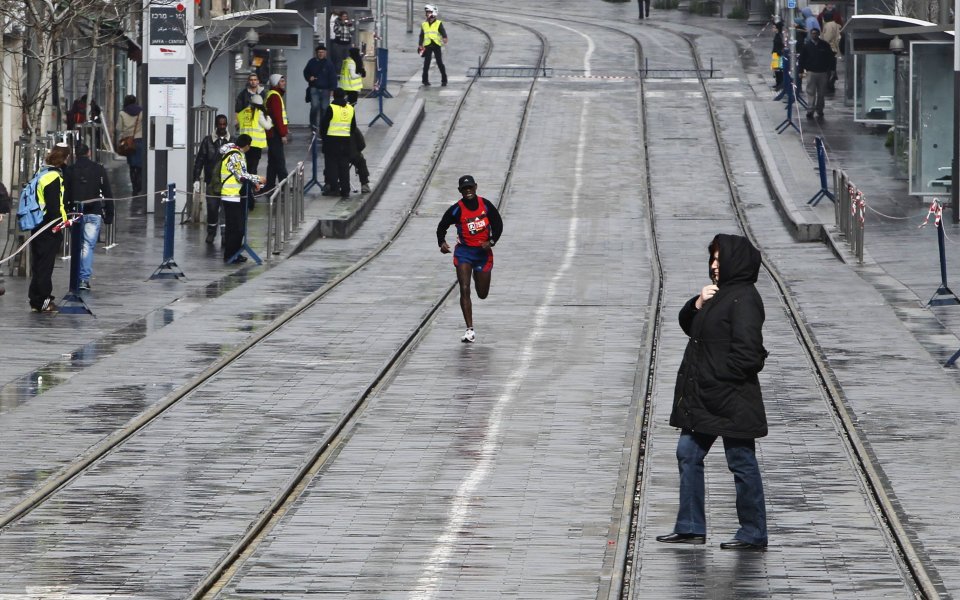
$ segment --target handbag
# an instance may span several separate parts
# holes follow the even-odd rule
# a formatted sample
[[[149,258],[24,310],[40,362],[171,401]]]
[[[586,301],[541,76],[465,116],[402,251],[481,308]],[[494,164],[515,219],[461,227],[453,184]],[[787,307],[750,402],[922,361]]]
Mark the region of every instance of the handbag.
[[[134,155],[136,152],[136,147],[135,136],[125,136],[118,141],[117,153],[122,156],[127,157]],[[135,122],[134,131],[139,127],[140,115],[138,115]]]

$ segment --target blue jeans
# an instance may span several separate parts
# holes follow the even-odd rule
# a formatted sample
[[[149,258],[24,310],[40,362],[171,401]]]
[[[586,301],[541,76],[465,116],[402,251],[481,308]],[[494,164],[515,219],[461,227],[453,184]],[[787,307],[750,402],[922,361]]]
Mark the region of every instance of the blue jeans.
[[[311,126],[315,128],[319,128],[322,118],[330,104],[331,96],[331,90],[309,87],[310,97],[310,113],[309,117]]]
[[[81,252],[79,271],[79,279],[82,281],[88,281],[92,276],[92,272],[94,256],[94,250],[98,239],[102,221],[102,216],[95,214],[87,214],[83,216],[83,225],[82,229],[83,241]]]
[[[724,449],[728,467],[734,475],[736,490],[736,506],[740,527],[734,539],[755,544],[767,543],[766,513],[762,481],[756,457],[754,440],[723,437]],[[697,433],[684,429],[681,433],[676,452],[680,476],[680,502],[674,532],[706,535],[704,468],[704,460],[717,436]]]

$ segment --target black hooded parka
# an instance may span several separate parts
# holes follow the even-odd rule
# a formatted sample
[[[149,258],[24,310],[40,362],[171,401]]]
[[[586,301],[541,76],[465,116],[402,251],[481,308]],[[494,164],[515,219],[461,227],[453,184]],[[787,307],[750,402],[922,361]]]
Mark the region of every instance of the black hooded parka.
[[[755,287],[761,263],[760,252],[743,236],[720,234],[713,239],[719,249],[719,291],[698,310],[695,305],[699,294],[688,301],[679,313],[680,326],[690,338],[678,373],[670,422],[672,426],[712,435],[748,439],[767,436],[767,423],[757,374],[762,370],[767,353],[763,346],[762,331],[765,315],[762,299]]]

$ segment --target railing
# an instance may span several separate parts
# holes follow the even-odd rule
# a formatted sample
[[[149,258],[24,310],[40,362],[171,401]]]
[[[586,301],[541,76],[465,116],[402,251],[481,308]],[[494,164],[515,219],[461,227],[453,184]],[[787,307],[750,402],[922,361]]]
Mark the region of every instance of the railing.
[[[266,251],[267,257],[281,253],[286,243],[305,220],[304,207],[304,191],[305,173],[304,164],[301,160],[294,168],[287,178],[280,182],[268,197]]]
[[[863,264],[864,247],[865,194],[850,182],[849,178],[845,172],[839,169],[833,169],[833,175],[836,200],[834,204],[835,212],[835,223],[837,228],[846,239],[857,259],[859,264]]]

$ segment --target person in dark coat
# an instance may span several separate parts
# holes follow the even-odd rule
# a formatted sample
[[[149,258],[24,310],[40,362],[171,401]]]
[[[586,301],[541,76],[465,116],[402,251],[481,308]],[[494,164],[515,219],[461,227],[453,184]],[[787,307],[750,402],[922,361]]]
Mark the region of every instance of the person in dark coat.
[[[761,262],[760,252],[743,236],[718,234],[709,245],[711,283],[683,305],[679,315],[680,326],[689,337],[677,378],[670,424],[681,429],[677,450],[680,478],[680,503],[673,533],[657,537],[658,542],[704,544],[706,539],[704,459],[717,437],[722,437],[727,464],[735,479],[737,511],[740,527],[733,540],[721,544],[722,549],[761,550],[767,547],[766,514],[762,480],[755,452],[755,439],[768,435],[767,423],[757,374],[762,370],[767,353],[763,346],[762,328],[765,318],[763,303],[755,287]]]
[[[778,19],[775,23],[775,31],[773,39],[772,54],[776,54],[778,58],[784,56],[785,43],[783,33],[784,23]],[[775,82],[774,90],[778,91],[782,89],[783,83],[783,71],[779,64],[775,65],[772,64]]]
[[[74,231],[73,235],[82,235],[82,242],[79,269],[79,290],[90,290],[94,259],[94,250],[99,237],[102,224],[112,224],[115,211],[109,179],[104,166],[90,158],[90,148],[82,143],[75,148],[76,162],[66,169],[66,189],[70,203],[74,206],[74,210],[83,214],[82,225],[79,231]]]
[[[799,55],[798,70],[807,77],[807,89],[808,109],[805,116],[811,120],[814,116],[814,111],[821,119],[824,115],[825,96],[832,71],[836,71],[836,58],[830,45],[820,38],[820,30],[815,27],[810,30],[808,39],[804,43]]]
[[[215,131],[203,138],[195,160],[193,169],[194,193],[199,193],[199,183],[202,176],[206,185],[211,183],[214,168],[219,168],[221,156],[220,149],[224,146],[234,141],[228,130],[228,117],[222,113],[215,116]],[[214,244],[220,218],[221,204],[219,195],[206,195],[206,212],[207,234],[205,240],[207,244]]]

